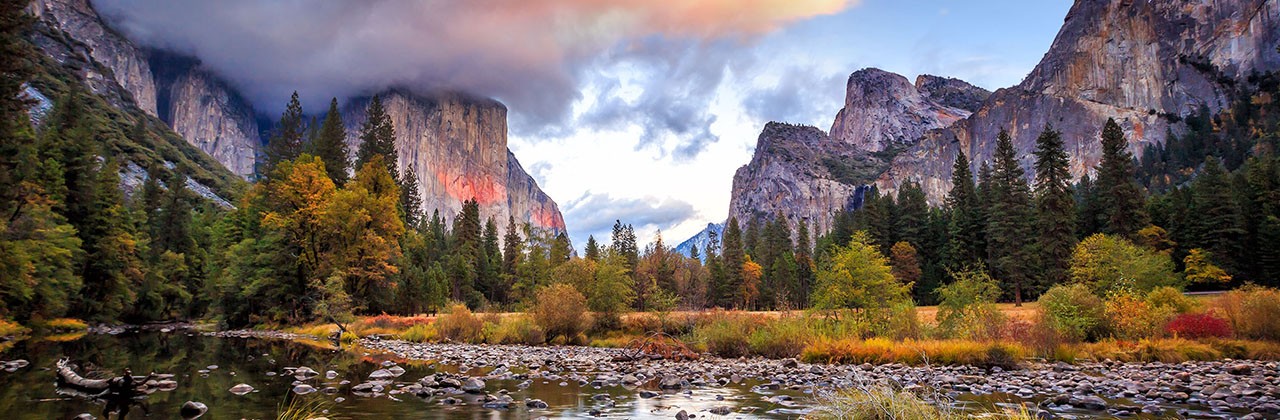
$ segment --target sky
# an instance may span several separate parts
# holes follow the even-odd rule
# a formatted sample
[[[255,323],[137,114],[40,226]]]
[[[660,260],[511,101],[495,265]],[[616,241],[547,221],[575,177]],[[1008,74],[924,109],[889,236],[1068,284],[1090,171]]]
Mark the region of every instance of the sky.
[[[194,55],[243,93],[261,113],[278,116],[292,91],[298,90],[305,106],[400,86],[421,91],[452,89],[493,97],[509,108],[509,148],[561,209],[574,244],[581,249],[589,234],[606,243],[615,220],[634,225],[642,245],[661,234],[668,247],[727,217],[733,173],[750,160],[760,130],[770,120],[828,128],[843,103],[845,81],[850,72],[873,66],[914,78],[921,73],[955,77],[991,90],[1016,85],[1045,54],[1071,5],[1065,0],[997,0],[976,2],[945,0],[413,0],[255,1],[92,0],[112,25],[142,44]]]

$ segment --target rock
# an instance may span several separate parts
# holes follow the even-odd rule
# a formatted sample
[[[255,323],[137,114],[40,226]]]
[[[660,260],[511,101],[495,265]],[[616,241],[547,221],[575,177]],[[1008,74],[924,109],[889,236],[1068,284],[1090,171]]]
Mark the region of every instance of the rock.
[[[460,389],[465,392],[470,393],[483,393],[485,386],[485,382],[477,378],[467,378],[461,385]]]
[[[204,403],[192,401],[186,401],[181,407],[179,411],[179,415],[186,420],[196,419],[203,415],[208,411],[208,407]]]
[[[380,369],[370,372],[369,379],[374,380],[386,380],[391,379],[397,377],[397,375],[387,369]]]
[[[74,418],[74,420],[96,420],[96,417],[91,414],[87,413],[81,413]]]
[[[643,390],[638,393],[638,397],[647,399],[656,397],[658,394],[654,392],[646,390]]]
[[[292,387],[292,392],[299,395],[305,395],[316,392],[317,390],[316,388],[310,385],[306,384],[300,384]]]
[[[1090,395],[1091,396],[1072,396],[1069,400],[1069,404],[1074,407],[1087,410],[1100,411],[1105,410],[1109,407],[1106,401],[1099,397]]]
[[[797,367],[799,363],[796,359],[792,358],[782,359],[781,366],[784,368],[789,369],[793,369]]]
[[[688,413],[684,410],[680,410],[680,411],[676,413],[675,418],[678,420],[688,420],[690,417]]]
[[[246,384],[241,383],[230,388],[228,391],[236,395],[244,395],[253,391],[255,389],[251,386]]]
[[[386,370],[396,377],[402,376],[406,371],[405,369],[399,366],[392,366]]]
[[[1227,372],[1233,375],[1250,375],[1252,371],[1252,367],[1248,364],[1244,363],[1238,363],[1227,366]]]
[[[731,413],[731,409],[726,406],[718,406],[713,408],[708,411],[712,414],[719,415],[723,416]]]
[[[325,372],[325,378],[329,380],[335,379],[338,375],[337,371],[329,370]]]
[[[664,377],[660,382],[659,387],[662,389],[681,389],[685,387],[686,382],[682,379],[676,376],[669,375]]]
[[[525,404],[527,408],[536,409],[544,409],[548,408],[548,404],[541,400],[537,399],[527,399]]]

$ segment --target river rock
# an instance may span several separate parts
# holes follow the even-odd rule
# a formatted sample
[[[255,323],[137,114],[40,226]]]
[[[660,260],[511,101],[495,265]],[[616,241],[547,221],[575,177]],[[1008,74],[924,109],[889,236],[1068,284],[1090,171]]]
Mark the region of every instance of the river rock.
[[[1227,372],[1233,375],[1248,375],[1252,373],[1252,368],[1249,364],[1245,363],[1238,363],[1227,366]]]
[[[1074,407],[1089,410],[1099,411],[1106,410],[1108,407],[1106,401],[1099,397],[1095,396],[1072,396],[1069,400],[1069,404]]]
[[[709,410],[710,413],[723,416],[728,415],[731,411],[730,407],[724,406],[718,406]]]
[[[330,380],[334,379],[338,376],[337,372],[332,370],[328,370],[325,374],[326,379]]]
[[[525,404],[527,408],[536,409],[544,409],[548,408],[548,404],[543,401],[539,399],[528,399]]]
[[[688,413],[684,410],[680,410],[680,411],[676,413],[675,418],[678,420],[688,420],[690,417]]]
[[[485,387],[485,382],[477,378],[467,378],[461,385],[460,389],[466,392],[471,393],[482,393]]]
[[[685,387],[686,382],[682,378],[675,376],[669,375],[664,377],[660,382],[659,386],[663,389],[681,389]]]
[[[236,395],[244,395],[253,391],[254,389],[251,385],[241,383],[230,388],[228,391]]]
[[[395,378],[397,375],[387,369],[379,369],[374,371],[370,374],[368,378],[372,380],[385,380]]]
[[[300,384],[293,387],[292,392],[299,395],[305,395],[316,392],[317,390],[316,388],[310,385],[306,384]]]
[[[181,407],[179,413],[182,418],[186,420],[190,420],[198,418],[205,414],[208,410],[208,408],[204,403],[192,401],[186,401]]]

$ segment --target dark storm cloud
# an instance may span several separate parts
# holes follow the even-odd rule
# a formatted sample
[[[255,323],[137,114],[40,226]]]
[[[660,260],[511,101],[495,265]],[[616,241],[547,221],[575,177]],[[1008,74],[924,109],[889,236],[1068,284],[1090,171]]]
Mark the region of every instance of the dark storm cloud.
[[[456,89],[500,99],[510,107],[513,129],[533,132],[567,121],[571,105],[581,97],[581,79],[601,53],[649,36],[702,41],[750,39],[802,18],[841,11],[850,0],[695,0],[660,2],[617,0],[492,0],[254,1],[94,0],[94,4],[115,26],[142,44],[192,54],[240,89],[263,113],[278,113],[292,91],[298,90],[308,110],[316,110],[331,96],[342,98],[399,85],[419,90]],[[669,114],[653,117],[651,139],[670,131],[706,143],[706,118],[683,121],[684,113],[701,102],[674,102],[668,106],[646,105],[645,109],[667,108]],[[658,95],[653,101],[678,98],[680,89],[670,95]],[[684,93],[698,95],[699,90],[685,86]],[[662,82],[644,89],[666,89]]]
[[[594,235],[601,242],[608,242],[608,237],[615,222],[619,220],[623,223],[632,225],[638,229],[649,227],[666,229],[697,216],[697,212],[690,203],[673,199],[662,200],[650,197],[646,198],[615,198],[607,194],[596,194],[588,192],[581,197],[566,204],[565,222],[579,232],[576,236]]]

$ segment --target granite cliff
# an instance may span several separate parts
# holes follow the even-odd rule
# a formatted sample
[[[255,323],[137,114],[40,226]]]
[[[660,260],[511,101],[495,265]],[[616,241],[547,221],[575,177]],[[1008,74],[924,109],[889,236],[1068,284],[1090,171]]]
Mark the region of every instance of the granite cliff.
[[[395,129],[398,163],[401,171],[412,171],[418,178],[425,211],[439,209],[445,219],[451,221],[461,208],[463,200],[475,198],[480,206],[482,218],[494,217],[503,229],[510,214],[518,221],[557,232],[564,232],[566,228],[557,204],[539,188],[534,179],[526,173],[516,158],[507,148],[507,108],[497,101],[456,93],[420,95],[401,90],[393,90],[379,95]],[[343,120],[347,125],[348,143],[353,154],[360,146],[358,131],[366,119],[365,112],[369,98],[351,100],[343,109]]]

